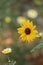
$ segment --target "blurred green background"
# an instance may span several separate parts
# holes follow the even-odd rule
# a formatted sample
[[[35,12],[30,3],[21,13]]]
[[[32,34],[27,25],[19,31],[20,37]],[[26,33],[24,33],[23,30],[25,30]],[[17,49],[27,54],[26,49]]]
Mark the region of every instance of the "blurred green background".
[[[43,46],[42,46],[41,50],[40,47],[37,51],[36,49],[33,53],[30,52],[34,46],[35,47],[37,44],[42,43],[43,44],[43,0],[0,0],[0,65],[13,65],[13,62],[16,61],[16,64],[14,65],[43,65]],[[22,17],[26,17],[24,18],[29,19],[33,21],[33,22],[37,27],[38,31],[42,33],[42,37],[36,39],[32,42],[29,43],[23,42],[19,39],[19,35],[17,31],[17,28],[20,27],[19,23],[17,19],[17,18],[21,16]],[[38,17],[34,18],[27,16],[27,14],[26,14],[28,10],[29,10],[32,9],[36,11],[38,15],[36,16]],[[4,53],[3,55],[1,51],[6,48],[8,47],[12,48],[12,53],[10,54],[4,55]],[[9,17],[11,21],[12,22],[6,22],[5,18],[8,17]],[[7,62],[10,60],[12,62]]]

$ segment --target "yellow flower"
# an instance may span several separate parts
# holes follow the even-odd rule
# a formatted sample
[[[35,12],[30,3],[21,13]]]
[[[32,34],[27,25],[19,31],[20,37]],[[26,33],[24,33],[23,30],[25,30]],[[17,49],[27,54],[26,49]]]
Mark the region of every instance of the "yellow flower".
[[[2,51],[3,54],[7,54],[12,52],[11,48],[7,48]]]
[[[10,23],[11,22],[11,18],[7,16],[6,18],[5,16],[5,21],[6,23]]]
[[[26,17],[20,16],[17,18],[17,22],[20,24],[23,24],[21,23],[25,22],[26,19],[24,18]]]
[[[35,28],[36,28],[35,24],[34,26],[33,23],[28,20],[24,22],[20,25],[23,26],[17,29],[19,34],[21,34],[20,39],[24,41],[28,41],[29,42],[35,39],[38,32]]]
[[[29,9],[31,10],[28,10],[27,15],[28,17],[32,18],[36,18],[38,15],[37,11],[33,9]]]

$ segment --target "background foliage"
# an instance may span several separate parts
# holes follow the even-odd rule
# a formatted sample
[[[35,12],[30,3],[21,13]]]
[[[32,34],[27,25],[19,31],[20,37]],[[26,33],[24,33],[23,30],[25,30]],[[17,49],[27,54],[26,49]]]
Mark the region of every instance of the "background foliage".
[[[14,61],[16,61],[16,64],[14,65],[41,65],[39,64],[43,65],[43,0],[0,0],[0,65],[13,65]],[[18,38],[19,36],[17,32],[17,28],[20,26],[17,21],[17,17],[20,17],[18,16],[23,16],[27,18],[28,19],[32,20],[35,25],[37,25],[37,30],[38,28],[39,32],[42,32],[42,37],[36,39],[32,42],[29,43],[23,42]],[[38,14],[38,17],[34,19],[27,17],[26,13],[28,9],[29,11],[30,9],[34,9],[37,10]],[[8,48],[6,47],[11,47],[12,49],[12,53],[7,55],[2,54],[1,52],[4,48]],[[9,23],[6,22],[5,19],[7,16],[11,18],[11,22]],[[38,49],[35,49],[35,51],[33,47],[37,47],[37,43],[38,45]],[[34,50],[34,52],[32,52],[30,51]],[[10,60],[12,62],[7,62]],[[42,44],[42,46],[39,45]]]

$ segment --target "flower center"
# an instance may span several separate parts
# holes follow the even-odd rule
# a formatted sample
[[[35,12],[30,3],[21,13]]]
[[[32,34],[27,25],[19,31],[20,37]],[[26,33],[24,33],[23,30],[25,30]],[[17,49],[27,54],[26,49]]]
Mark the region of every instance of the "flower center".
[[[27,35],[31,33],[31,31],[28,27],[27,29],[26,27],[25,32]]]

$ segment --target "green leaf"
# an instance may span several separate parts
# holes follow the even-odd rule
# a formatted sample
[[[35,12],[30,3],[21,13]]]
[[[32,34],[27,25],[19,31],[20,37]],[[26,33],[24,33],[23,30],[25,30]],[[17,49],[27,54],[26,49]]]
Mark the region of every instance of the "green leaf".
[[[41,48],[43,48],[43,43],[41,43],[37,45],[29,52],[33,52]]]

